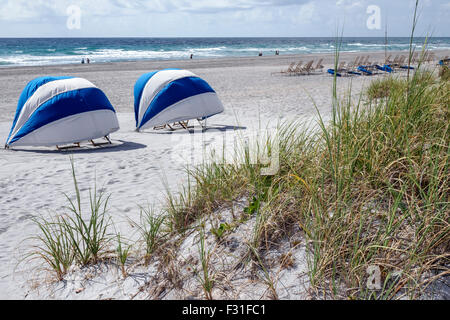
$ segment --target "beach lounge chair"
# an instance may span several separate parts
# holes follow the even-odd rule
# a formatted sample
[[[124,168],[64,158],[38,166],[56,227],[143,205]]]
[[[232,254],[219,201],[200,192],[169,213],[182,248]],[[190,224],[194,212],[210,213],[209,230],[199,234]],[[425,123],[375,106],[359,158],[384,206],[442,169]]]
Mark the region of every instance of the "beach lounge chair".
[[[287,69],[288,70],[283,70],[279,73],[285,74],[283,73],[290,73],[294,71],[296,66],[296,63],[294,62],[292,62]]]
[[[371,63],[369,62],[370,56],[366,56],[366,58],[362,61],[360,61],[360,65],[365,66],[367,66]]]
[[[442,67],[445,66],[449,66],[450,64],[450,60],[448,56],[445,57],[438,62],[438,65]]]
[[[392,61],[388,64],[391,65],[391,66],[397,64],[400,56],[398,55],[396,55],[393,61]]]
[[[398,65],[400,66],[404,64],[406,60],[406,56],[402,55],[401,55],[398,61]]]
[[[297,75],[301,75],[310,74],[312,70],[312,65],[313,67],[314,60],[311,60],[303,67],[298,70],[296,70],[294,74]]]
[[[344,67],[346,66],[346,62],[344,61],[340,63],[337,70],[338,72],[342,72],[348,70]]]
[[[359,62],[359,58],[360,60],[359,56],[357,56],[354,61],[350,63],[347,65],[347,69],[352,70],[354,70],[357,66]]]
[[[345,67],[346,63],[345,60],[338,65],[337,70],[333,69],[328,69],[328,73],[334,76],[336,74],[337,77],[340,77],[351,74],[359,74],[359,73],[349,68],[347,68]]]
[[[378,70],[383,71],[388,73],[392,73],[393,71],[393,70],[389,65],[385,64],[384,66],[381,66],[377,64],[376,63],[375,68]]]
[[[359,66],[358,69],[361,73],[368,76],[373,75],[373,72],[366,67],[364,66]]]
[[[416,64],[418,61],[418,52],[416,52],[412,55],[414,56],[411,58],[411,64]]]
[[[384,64],[388,65],[389,64],[392,62],[391,59],[392,55],[390,55],[386,57]]]
[[[316,66],[316,67],[313,68],[313,71],[319,70],[323,70],[324,68],[323,64],[322,66],[323,60],[324,59],[320,59]]]
[[[298,71],[299,73],[303,64],[303,61],[299,61],[295,66],[290,72],[287,73],[290,75],[295,75]]]

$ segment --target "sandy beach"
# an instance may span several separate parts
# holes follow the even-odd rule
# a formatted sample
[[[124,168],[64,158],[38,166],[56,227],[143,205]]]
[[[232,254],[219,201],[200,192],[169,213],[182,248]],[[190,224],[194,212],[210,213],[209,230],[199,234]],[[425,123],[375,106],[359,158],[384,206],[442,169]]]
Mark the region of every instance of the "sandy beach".
[[[67,65],[36,67],[16,67],[0,68],[0,139],[3,143],[8,135],[20,93],[29,81],[37,77],[47,75],[62,76],[66,75],[86,78],[105,92],[117,112],[121,129],[112,135],[114,147],[95,149],[84,149],[69,153],[50,148],[0,150],[0,299],[48,298],[61,299],[95,299],[102,298],[129,299],[131,292],[140,285],[131,282],[127,285],[127,292],[115,282],[113,274],[98,279],[97,283],[78,296],[71,288],[54,292],[44,289],[34,290],[33,264],[15,266],[23,256],[25,239],[36,234],[38,230],[31,220],[34,216],[54,214],[62,211],[67,204],[63,192],[73,196],[73,185],[70,167],[70,153],[74,157],[77,174],[81,190],[86,193],[97,182],[97,186],[111,196],[109,213],[117,226],[124,234],[132,238],[134,233],[128,219],[139,220],[139,205],[154,204],[158,207],[164,201],[166,185],[170,190],[178,190],[185,182],[184,167],[193,164],[185,159],[180,150],[189,132],[181,130],[173,132],[161,131],[135,132],[135,123],[133,111],[133,86],[140,75],[150,71],[174,67],[189,70],[206,80],[215,90],[225,106],[225,112],[210,119],[204,137],[211,146],[226,133],[232,135],[238,132],[252,132],[262,128],[275,128],[281,121],[302,120],[313,123],[317,115],[315,105],[326,120],[331,108],[333,78],[325,71],[335,63],[333,54],[322,55],[269,56],[249,58],[227,58],[200,60],[123,62],[85,65]],[[286,76],[275,73],[287,68],[291,62],[315,60],[323,58],[324,72],[302,76]],[[338,78],[338,91],[344,94],[350,87],[356,100],[364,87],[382,74],[370,77],[359,76]],[[372,61],[384,61],[385,52],[371,52],[363,55],[370,55]],[[341,53],[341,60],[351,62],[360,53]],[[281,298],[304,298],[303,293],[290,293]],[[450,55],[450,51],[435,51],[437,57]]]

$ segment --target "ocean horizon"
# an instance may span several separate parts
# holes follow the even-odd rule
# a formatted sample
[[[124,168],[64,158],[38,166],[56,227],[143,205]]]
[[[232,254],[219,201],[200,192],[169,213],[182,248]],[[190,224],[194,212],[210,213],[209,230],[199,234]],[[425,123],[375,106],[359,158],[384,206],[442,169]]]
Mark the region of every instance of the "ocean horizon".
[[[329,37],[299,38],[286,37],[274,38],[269,37],[215,38],[208,38],[203,38],[0,38],[0,67],[19,66],[39,66],[63,64],[78,64],[83,59],[89,58],[92,63],[101,63],[127,61],[152,60],[170,60],[189,59],[192,54],[197,59],[257,56],[260,52],[264,55],[274,55],[277,50],[280,55],[293,54],[314,54],[333,53],[336,49],[336,38]],[[386,40],[384,37],[343,37],[341,45],[341,52],[399,51],[409,49],[410,43],[410,37],[391,37]],[[431,50],[450,49],[450,37],[435,37],[427,39],[427,48]],[[414,38],[413,45],[417,48],[422,48],[426,38]]]

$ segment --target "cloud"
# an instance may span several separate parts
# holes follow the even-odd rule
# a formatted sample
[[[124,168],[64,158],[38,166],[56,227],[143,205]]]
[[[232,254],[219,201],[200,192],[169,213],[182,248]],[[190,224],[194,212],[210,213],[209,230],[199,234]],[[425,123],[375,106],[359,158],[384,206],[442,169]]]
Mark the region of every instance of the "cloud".
[[[384,36],[383,32],[371,31],[366,29],[367,13],[367,5],[374,4],[381,6],[383,25],[387,22],[392,35],[407,35],[411,24],[411,6],[415,4],[414,0],[395,1],[391,0],[232,0],[64,0],[0,0],[0,36],[19,36],[23,34],[37,36],[44,30],[46,36],[67,36],[67,31],[61,30],[67,18],[66,9],[71,5],[78,5],[82,9],[83,29],[69,33],[78,36],[253,36],[330,36],[334,34],[337,25],[342,25],[345,21],[345,35],[354,36]],[[443,35],[447,35],[450,27],[447,17],[450,13],[450,0],[422,0],[420,14],[423,33],[431,25]]]

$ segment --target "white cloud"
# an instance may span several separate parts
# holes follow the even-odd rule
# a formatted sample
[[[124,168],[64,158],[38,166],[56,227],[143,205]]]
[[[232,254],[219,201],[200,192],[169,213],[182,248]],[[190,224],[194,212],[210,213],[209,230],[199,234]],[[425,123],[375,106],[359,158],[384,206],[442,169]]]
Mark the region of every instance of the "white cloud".
[[[407,35],[410,28],[411,17],[410,6],[414,4],[415,0],[313,0],[156,0],[0,0],[0,36],[38,35],[45,30],[47,36],[66,36],[68,32],[64,28],[66,17],[66,9],[71,5],[77,5],[82,9],[83,28],[75,35],[80,36],[240,36],[264,35],[271,36],[328,36],[332,34],[339,21],[345,21],[345,35],[383,36],[383,33],[369,32],[366,27],[367,16],[366,11],[368,4],[378,4],[382,10],[383,25],[387,21],[392,35]],[[431,25],[442,35],[447,35],[450,28],[449,21],[445,17],[450,15],[450,0],[421,0],[421,22],[424,30]]]

